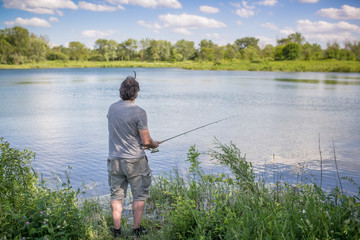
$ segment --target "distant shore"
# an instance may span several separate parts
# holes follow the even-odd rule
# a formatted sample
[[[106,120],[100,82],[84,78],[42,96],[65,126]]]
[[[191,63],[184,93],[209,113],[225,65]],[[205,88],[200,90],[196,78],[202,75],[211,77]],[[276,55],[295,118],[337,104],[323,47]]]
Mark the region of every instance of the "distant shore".
[[[36,63],[30,63],[15,65],[0,65],[0,69],[24,69],[67,68],[177,68],[191,70],[219,70],[242,71],[273,71],[296,72],[345,72],[360,73],[360,61],[321,60],[312,60],[306,61],[302,60],[288,61],[281,61],[261,60],[257,61],[239,60],[234,60],[232,61],[221,61],[217,62],[197,61],[171,62],[159,62],[131,61],[111,61],[103,62],[81,61],[47,61]]]

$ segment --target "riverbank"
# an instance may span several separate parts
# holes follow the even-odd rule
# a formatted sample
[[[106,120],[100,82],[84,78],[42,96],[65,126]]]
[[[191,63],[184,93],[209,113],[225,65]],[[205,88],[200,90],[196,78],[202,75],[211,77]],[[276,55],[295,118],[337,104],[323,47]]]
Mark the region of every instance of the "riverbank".
[[[49,68],[178,68],[190,70],[219,70],[242,71],[273,71],[296,72],[360,72],[360,61],[321,60],[316,60],[304,61],[300,60],[292,61],[268,61],[270,60],[248,61],[234,60],[232,61],[223,61],[215,62],[195,61],[173,62],[152,62],[130,61],[110,61],[106,62],[74,61],[47,61],[36,63],[30,63],[18,65],[0,65],[0,69],[26,69]]]
[[[218,142],[216,148],[208,153],[218,164],[231,170],[232,175],[222,174],[205,174],[201,167],[200,154],[193,146],[189,149],[186,160],[190,165],[187,176],[181,178],[177,172],[155,178],[151,187],[151,197],[147,202],[142,225],[149,230],[149,234],[140,238],[143,239],[252,239],[359,239],[360,235],[359,213],[360,209],[360,195],[350,196],[337,187],[329,193],[322,191],[321,187],[315,183],[319,180],[312,179],[311,184],[300,183],[293,185],[279,181],[270,185],[266,178],[257,178],[251,165],[234,144],[226,145]],[[78,200],[82,192],[71,187],[69,174],[53,188],[52,188],[32,170],[31,163],[35,155],[27,149],[21,151],[10,147],[9,143],[0,138],[0,167],[9,171],[0,172],[0,214],[0,239],[111,239],[112,220],[109,208],[109,200],[91,199]],[[131,213],[124,208],[121,239],[133,239]],[[125,206],[131,204],[131,198],[126,198],[123,202]]]

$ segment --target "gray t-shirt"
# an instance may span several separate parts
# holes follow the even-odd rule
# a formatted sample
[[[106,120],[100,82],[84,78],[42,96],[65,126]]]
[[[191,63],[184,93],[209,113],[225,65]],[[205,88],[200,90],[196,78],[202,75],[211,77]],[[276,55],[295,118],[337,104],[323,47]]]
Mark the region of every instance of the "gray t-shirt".
[[[122,158],[140,158],[146,155],[143,148],[139,132],[139,129],[144,130],[148,129],[147,122],[147,116],[145,111],[134,103],[121,100],[114,103],[109,107],[107,118],[108,118],[109,146],[109,159]]]

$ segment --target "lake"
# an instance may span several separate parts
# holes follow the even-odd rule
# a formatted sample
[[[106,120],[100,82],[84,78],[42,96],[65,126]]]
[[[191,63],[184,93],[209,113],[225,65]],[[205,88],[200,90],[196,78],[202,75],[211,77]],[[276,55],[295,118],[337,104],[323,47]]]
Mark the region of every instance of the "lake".
[[[360,185],[360,73],[302,73],[223,71],[193,71],[170,68],[85,68],[83,69],[43,69],[21,70],[0,70],[0,135],[15,148],[28,148],[37,153],[33,164],[36,170],[50,178],[56,175],[63,177],[67,167],[71,166],[71,181],[74,186],[80,186],[83,181],[89,188],[96,189],[95,194],[105,194],[108,190],[107,182],[106,161],[108,149],[107,122],[106,116],[109,105],[119,99],[119,87],[121,82],[135,70],[141,89],[136,104],[147,110],[150,133],[155,140],[163,140],[211,122],[231,116],[238,115],[233,118],[219,122],[163,143],[158,153],[148,154],[150,164],[154,175],[168,173],[174,169],[185,175],[188,164],[185,160],[189,147],[195,144],[197,149],[203,153],[215,148],[214,141],[215,137],[224,144],[234,143],[252,164],[260,178],[265,177],[269,182],[281,180],[294,183],[316,178],[318,183],[320,176],[320,147],[324,170],[323,177],[323,185],[326,190],[339,184],[334,161],[336,157],[340,177],[351,177]],[[215,165],[208,155],[203,154],[200,159],[204,170],[209,173],[229,172],[226,168]],[[350,193],[357,190],[353,185],[342,179],[343,188]]]

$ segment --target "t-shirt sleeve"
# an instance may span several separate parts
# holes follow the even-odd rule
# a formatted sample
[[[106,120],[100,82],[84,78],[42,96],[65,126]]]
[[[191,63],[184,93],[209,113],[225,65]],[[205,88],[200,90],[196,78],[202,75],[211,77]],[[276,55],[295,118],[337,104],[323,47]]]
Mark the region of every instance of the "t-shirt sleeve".
[[[147,115],[145,111],[143,110],[142,110],[139,115],[138,122],[138,129],[143,130],[144,130],[148,129],[147,120]]]

